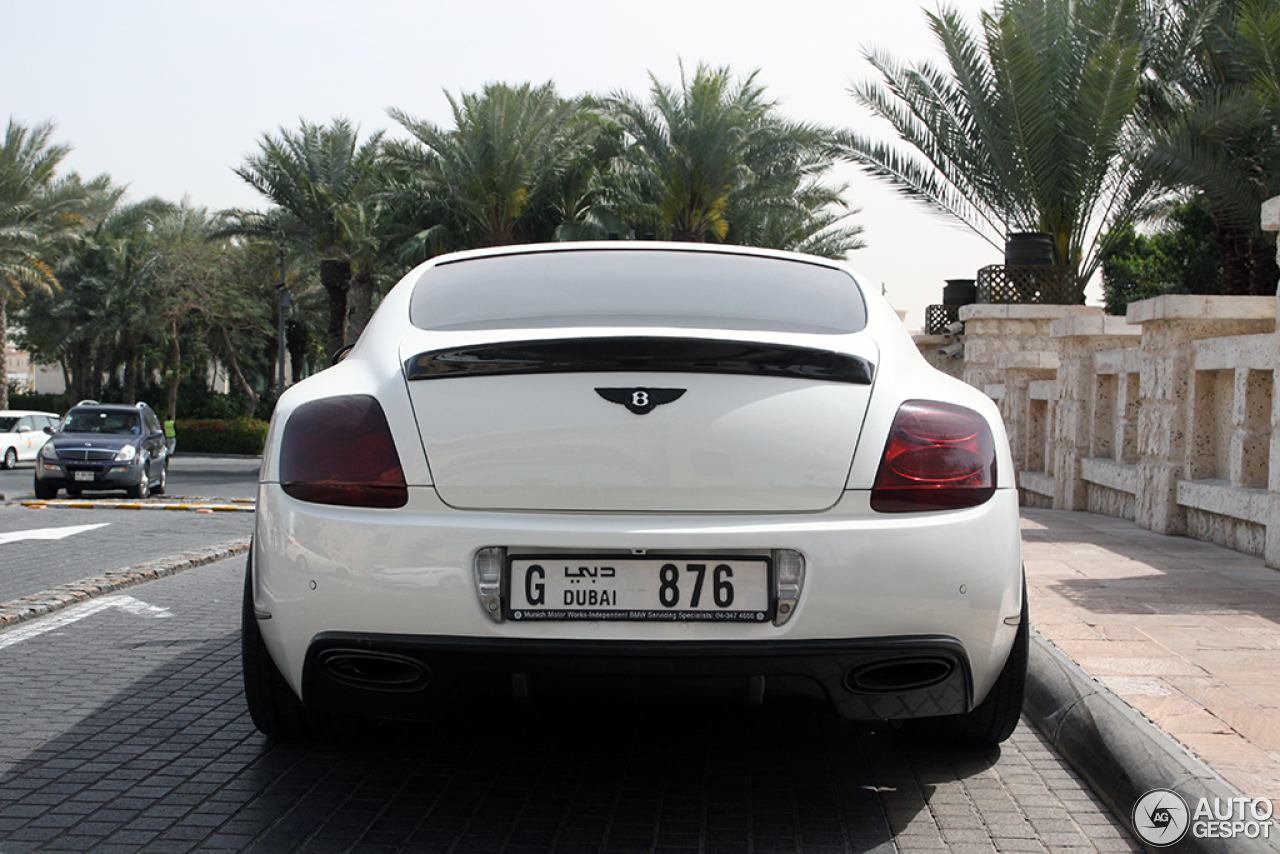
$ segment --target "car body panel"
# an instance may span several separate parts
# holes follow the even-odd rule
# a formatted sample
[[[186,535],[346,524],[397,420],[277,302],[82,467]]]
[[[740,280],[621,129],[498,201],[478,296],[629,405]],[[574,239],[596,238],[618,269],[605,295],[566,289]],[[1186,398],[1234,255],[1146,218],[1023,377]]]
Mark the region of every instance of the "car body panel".
[[[1015,637],[1023,597],[1017,494],[1007,440],[995,403],[974,388],[936,371],[923,360],[901,322],[875,289],[863,287],[866,328],[844,334],[655,326],[424,330],[409,322],[413,290],[440,260],[416,269],[389,292],[346,360],[286,391],[276,406],[264,454],[254,542],[252,604],[263,639],[280,671],[300,697],[306,694],[308,651],[338,635],[367,646],[389,636],[398,643],[511,652],[522,640],[591,651],[594,644],[721,645],[784,651],[803,644],[851,645],[943,642],[963,651],[970,707],[982,701],[998,677]],[[761,623],[494,620],[481,604],[475,566],[477,551],[497,547],[526,553],[762,555],[789,548],[805,557],[804,585],[794,614],[785,624]],[[408,380],[405,366],[425,352],[511,341],[603,338],[620,335],[755,341],[825,349],[866,360],[873,369],[873,384],[699,372],[589,370]],[[372,395],[383,411],[407,486],[407,504],[390,509],[335,506],[296,500],[279,481],[283,426],[300,405],[340,395]],[[872,510],[869,498],[899,404],[919,398],[966,406],[987,421],[995,446],[995,495],[978,506],[934,512],[884,513]],[[681,388],[683,397],[640,415],[600,396],[595,388]],[[557,245],[462,254],[480,261],[491,255],[585,250]],[[786,253],[718,248],[706,251],[786,260]],[[594,244],[587,248],[629,258],[626,245]]]
[[[72,407],[48,441],[56,457],[42,456],[35,467],[36,486],[52,490],[67,489],[72,492],[104,490],[135,489],[145,483],[145,492],[153,484],[159,484],[168,461],[168,445],[158,419],[147,405],[104,404],[85,402]],[[82,428],[84,412],[112,418],[111,425],[101,431]],[[117,454],[127,446],[132,446],[136,449],[131,459],[118,459]],[[121,419],[137,419],[126,427]]]
[[[303,657],[312,637],[325,631],[464,636],[476,638],[676,641],[821,640],[939,634],[959,638],[969,654],[979,697],[984,696],[1012,644],[1014,629],[1002,621],[1019,613],[1021,585],[1010,583],[1008,565],[1020,565],[1020,539],[1008,520],[1017,514],[1017,492],[1001,489],[987,505],[944,513],[904,514],[888,520],[870,510],[866,491],[847,491],[834,509],[816,514],[563,514],[459,511],[448,506],[429,488],[411,488],[408,506],[392,511],[322,506],[292,499],[275,484],[264,484],[259,492],[254,559],[257,575],[255,605],[273,617],[260,623],[264,638],[295,690],[301,691]],[[522,552],[578,550],[588,554],[648,552],[763,553],[782,547],[802,552],[807,565],[803,596],[793,619],[784,626],[678,622],[492,622],[477,600],[473,562],[477,549],[496,546]]]
[[[14,448],[19,462],[27,462],[34,461],[49,437],[43,428],[57,423],[60,417],[54,413],[41,411],[23,410],[0,411],[0,459],[3,459],[8,449]],[[11,420],[12,427],[3,426]]]
[[[837,503],[845,484],[860,426],[870,395],[870,386],[822,383],[788,378],[648,373],[575,373],[526,376],[464,377],[408,383],[439,495],[448,503],[459,508],[608,511],[796,512],[825,509]],[[597,389],[679,389],[681,398],[637,415],[599,395]]]

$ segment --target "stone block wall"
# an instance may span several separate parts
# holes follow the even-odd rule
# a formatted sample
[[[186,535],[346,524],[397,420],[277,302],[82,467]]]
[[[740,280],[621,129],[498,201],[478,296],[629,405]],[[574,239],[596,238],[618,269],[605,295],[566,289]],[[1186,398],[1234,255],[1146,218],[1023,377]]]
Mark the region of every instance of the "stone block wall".
[[[1189,535],[1265,557],[1268,565],[1280,568],[1280,338],[1276,333],[1278,309],[1275,297],[1218,297],[1168,295],[1130,305],[1126,318],[1110,317],[1091,306],[974,305],[961,308],[962,336],[917,336],[917,345],[935,365],[988,393],[998,402],[1008,430],[1022,503],[1125,517],[1159,533]],[[1280,232],[1279,197],[1263,207],[1263,227]],[[963,360],[942,352],[962,342]]]

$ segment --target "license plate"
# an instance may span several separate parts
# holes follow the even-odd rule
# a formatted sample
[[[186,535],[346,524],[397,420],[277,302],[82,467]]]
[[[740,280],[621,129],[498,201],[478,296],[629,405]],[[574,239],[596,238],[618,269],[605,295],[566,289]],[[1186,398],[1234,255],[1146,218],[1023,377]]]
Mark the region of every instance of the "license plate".
[[[772,618],[770,587],[770,558],[762,556],[667,556],[653,557],[558,555],[513,555],[508,559],[506,615],[511,620],[599,620],[764,622]]]
[[[74,471],[74,481],[93,481],[95,478],[95,473],[92,471]]]

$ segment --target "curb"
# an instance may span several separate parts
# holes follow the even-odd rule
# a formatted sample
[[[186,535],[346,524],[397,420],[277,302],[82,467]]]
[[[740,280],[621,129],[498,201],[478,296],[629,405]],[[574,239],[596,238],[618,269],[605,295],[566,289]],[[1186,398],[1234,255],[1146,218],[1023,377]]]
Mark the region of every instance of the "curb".
[[[100,575],[57,586],[45,591],[0,604],[0,630],[49,614],[67,607],[102,595],[246,553],[251,539],[247,537],[225,543],[178,554],[127,567],[106,571]]]
[[[1146,793],[1157,788],[1173,790],[1192,806],[1202,798],[1242,798],[1242,793],[1081,668],[1040,633],[1032,629],[1024,712],[1060,755],[1066,759],[1142,845],[1132,823],[1134,805]],[[1280,839],[1218,838],[1196,839],[1189,832],[1177,844],[1161,847],[1143,845],[1149,852],[1203,852],[1207,854],[1280,853]]]

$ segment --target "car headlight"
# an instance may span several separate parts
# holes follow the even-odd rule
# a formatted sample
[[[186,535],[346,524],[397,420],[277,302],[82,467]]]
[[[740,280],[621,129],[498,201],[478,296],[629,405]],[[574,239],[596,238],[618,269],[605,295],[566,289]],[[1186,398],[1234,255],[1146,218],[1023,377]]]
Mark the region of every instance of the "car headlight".
[[[56,461],[58,458],[58,454],[52,443],[47,443],[41,448],[40,457],[45,460]]]
[[[136,457],[137,451],[136,447],[132,445],[126,445],[119,450],[115,456],[115,460],[120,461],[131,461]]]

